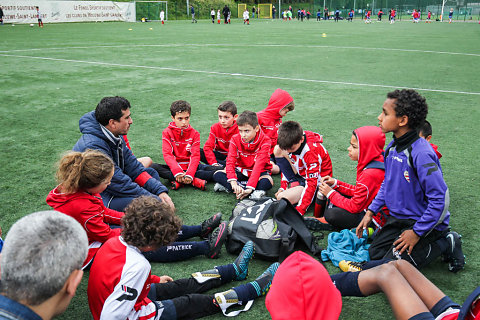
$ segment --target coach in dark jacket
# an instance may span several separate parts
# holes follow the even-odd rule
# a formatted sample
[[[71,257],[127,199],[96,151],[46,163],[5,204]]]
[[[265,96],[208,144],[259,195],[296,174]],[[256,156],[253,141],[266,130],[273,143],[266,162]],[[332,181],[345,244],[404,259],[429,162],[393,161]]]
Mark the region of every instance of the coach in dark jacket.
[[[173,208],[173,203],[168,194],[168,190],[159,180],[158,174],[154,169],[146,168],[140,163],[127,146],[123,138],[127,133],[132,123],[130,112],[131,107],[129,101],[122,97],[104,97],[97,106],[95,111],[89,112],[81,117],[79,124],[82,135],[72,150],[82,152],[88,149],[100,150],[112,159],[115,165],[115,171],[111,183],[101,195],[105,206],[121,212],[135,198],[144,195],[150,195],[157,196]]]

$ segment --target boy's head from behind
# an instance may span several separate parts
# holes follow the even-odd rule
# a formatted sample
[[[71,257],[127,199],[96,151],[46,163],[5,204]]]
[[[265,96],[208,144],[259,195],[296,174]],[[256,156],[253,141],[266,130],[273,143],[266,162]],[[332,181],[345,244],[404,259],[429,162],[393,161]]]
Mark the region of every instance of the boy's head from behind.
[[[294,121],[286,121],[279,127],[277,143],[280,148],[290,153],[297,151],[300,146],[304,142],[303,129],[299,123]]]
[[[257,116],[255,112],[249,111],[245,111],[239,115],[237,122],[238,128],[239,128],[239,132],[243,141],[249,143],[255,138],[256,134],[260,129]]]
[[[234,102],[230,101],[225,101],[221,103],[217,109],[218,111],[218,116],[220,125],[225,129],[231,127],[236,119],[238,118],[237,112],[237,108]]]
[[[129,244],[142,249],[154,250],[173,242],[177,237],[182,224],[180,218],[176,216],[172,208],[155,197],[143,196],[133,200],[125,209],[125,214],[122,219],[122,223],[123,227],[122,234],[123,239]]]
[[[414,90],[408,89],[401,90],[396,90],[387,94],[387,98],[384,102],[382,112],[378,118],[380,127],[384,133],[389,132],[393,132],[398,137],[411,130],[418,130],[425,120],[428,113],[428,106],[424,97]]]
[[[189,103],[187,101],[181,100],[177,100],[172,103],[170,109],[172,119],[175,123],[176,126],[180,128],[187,128],[189,125],[191,111],[191,107]]]
[[[423,125],[419,128],[419,135],[422,139],[423,138],[429,142],[431,142],[430,141],[432,137],[432,127],[429,121],[425,120]]]

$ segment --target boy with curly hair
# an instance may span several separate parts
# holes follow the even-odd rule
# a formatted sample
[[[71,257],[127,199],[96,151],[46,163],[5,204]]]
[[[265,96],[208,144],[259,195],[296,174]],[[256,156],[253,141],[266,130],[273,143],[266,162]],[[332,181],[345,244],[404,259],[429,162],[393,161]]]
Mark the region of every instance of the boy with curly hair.
[[[449,190],[444,180],[439,160],[434,151],[426,140],[420,138],[417,130],[424,124],[428,111],[426,100],[414,90],[404,89],[388,93],[381,112],[378,118],[380,127],[384,133],[393,132],[393,139],[387,147],[385,153],[385,179],[373,202],[370,204],[364,217],[356,229],[357,235],[361,237],[364,229],[371,223],[373,215],[386,205],[390,212],[385,225],[374,239],[369,249],[371,260],[388,259],[403,259],[420,268],[428,264],[442,254],[449,265],[449,271],[456,272],[464,268],[465,260],[461,247],[461,236],[455,232],[449,232]]]
[[[151,275],[151,266],[142,253],[164,246],[174,241],[181,226],[181,222],[172,209],[153,197],[141,197],[134,199],[126,209],[122,222],[124,227],[121,236],[110,239],[101,248],[97,254],[91,269],[87,291],[90,309],[94,319],[166,320],[185,319],[195,319],[222,311],[225,313],[230,306],[246,304],[244,311],[248,310],[254,299],[267,293],[279,263],[273,264],[255,280],[223,292],[212,294],[198,294],[233,281],[244,280],[247,276],[249,263],[254,251],[253,241],[247,242],[237,259],[231,264],[215,267],[210,270],[194,273],[190,278],[175,280],[168,276]],[[218,227],[225,229],[225,222]]]

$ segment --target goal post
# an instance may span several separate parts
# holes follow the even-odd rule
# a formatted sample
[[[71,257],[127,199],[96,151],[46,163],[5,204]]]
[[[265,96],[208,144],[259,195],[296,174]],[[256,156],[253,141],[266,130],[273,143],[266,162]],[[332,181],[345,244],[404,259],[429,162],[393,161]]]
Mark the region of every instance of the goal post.
[[[243,13],[246,9],[247,5],[245,4],[238,4],[238,18],[242,18],[243,20]]]
[[[272,4],[258,4],[258,13],[257,13],[259,18],[266,18],[271,19],[272,17]]]
[[[151,21],[160,21],[160,13],[162,9],[165,14],[165,20],[168,20],[168,1],[135,1],[136,19],[137,21],[141,21],[143,17]]]

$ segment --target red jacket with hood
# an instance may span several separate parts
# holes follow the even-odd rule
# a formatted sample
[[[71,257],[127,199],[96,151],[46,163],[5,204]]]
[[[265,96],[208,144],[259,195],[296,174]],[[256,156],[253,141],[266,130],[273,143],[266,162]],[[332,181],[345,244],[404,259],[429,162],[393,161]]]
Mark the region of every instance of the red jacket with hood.
[[[357,137],[359,150],[358,159],[356,184],[352,185],[338,180],[336,184],[333,188],[334,192],[329,193],[328,197],[333,205],[340,207],[352,213],[360,213],[368,207],[377,194],[384,179],[384,170],[373,168],[365,168],[371,161],[385,162],[382,154],[385,143],[385,135],[379,127],[367,126],[358,128],[354,131]]]
[[[271,144],[270,153],[273,153],[273,149],[277,143],[278,133],[278,129],[282,122],[282,117],[279,113],[284,107],[293,101],[293,99],[288,92],[281,89],[276,89],[274,93],[271,96],[267,108],[261,111],[257,112],[258,121],[261,128],[264,132],[271,140]]]
[[[342,304],[341,294],[332,282],[327,270],[317,261],[307,254],[301,251],[296,251],[283,261],[276,272],[273,279],[271,287],[266,297],[265,304],[273,320],[309,320],[316,319],[329,320],[338,319],[341,312]]]
[[[238,128],[236,121],[228,128],[224,128],[218,122],[211,126],[209,136],[203,148],[207,162],[211,165],[217,164],[218,162],[213,151],[216,151],[226,156],[228,155],[229,145],[231,139],[233,135],[239,133]]]
[[[193,179],[198,167],[200,160],[200,134],[189,125],[188,127],[183,129],[176,126],[174,122],[170,122],[169,126],[163,130],[162,137],[162,150],[164,159],[175,177],[185,172],[185,175]]]
[[[272,169],[269,158],[270,139],[260,130],[259,130],[252,142],[246,143],[242,139],[239,133],[233,136],[230,142],[229,151],[226,162],[226,170],[228,182],[229,181],[237,180],[235,169],[238,169],[244,175],[250,177],[247,183],[247,187],[255,190],[261,173]]]
[[[113,210],[105,207],[100,194],[92,194],[82,191],[71,194],[62,193],[57,185],[48,195],[46,200],[47,204],[57,211],[70,216],[80,223],[86,232],[88,237],[89,245],[88,255],[84,262],[83,267],[89,264],[102,244],[109,239],[120,235],[121,228],[110,229],[110,224],[120,225],[124,213]]]

